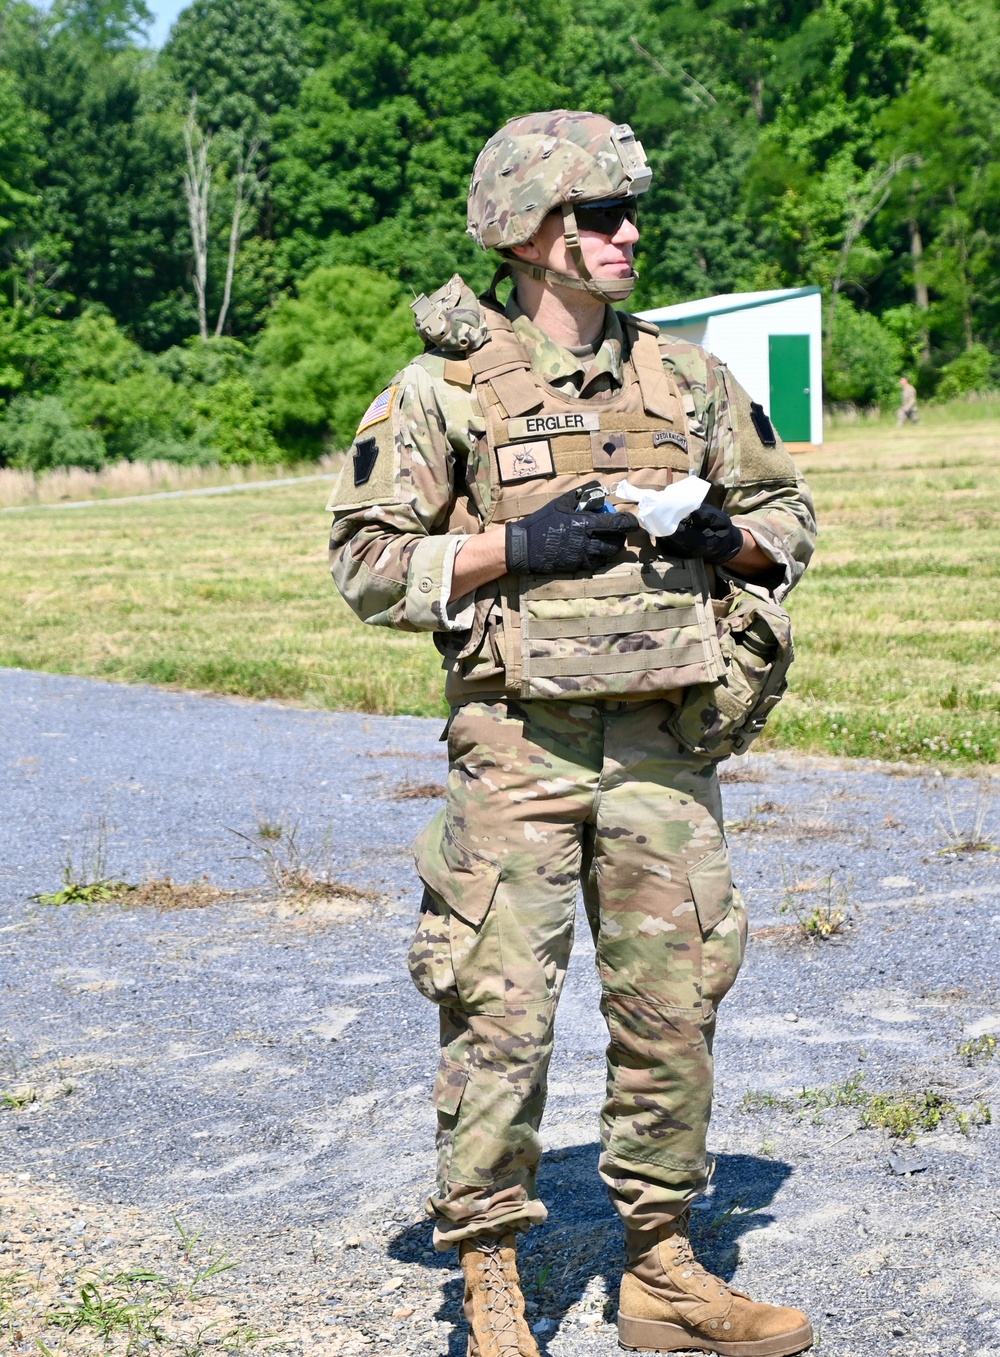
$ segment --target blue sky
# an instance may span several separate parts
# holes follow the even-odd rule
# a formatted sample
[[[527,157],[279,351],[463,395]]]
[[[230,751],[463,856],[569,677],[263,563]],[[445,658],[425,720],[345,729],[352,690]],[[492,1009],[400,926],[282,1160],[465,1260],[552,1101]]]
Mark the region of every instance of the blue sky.
[[[148,0],[149,8],[154,16],[154,23],[150,30],[149,39],[151,45],[158,48],[162,46],[168,35],[170,28],[180,11],[186,7],[188,0]]]

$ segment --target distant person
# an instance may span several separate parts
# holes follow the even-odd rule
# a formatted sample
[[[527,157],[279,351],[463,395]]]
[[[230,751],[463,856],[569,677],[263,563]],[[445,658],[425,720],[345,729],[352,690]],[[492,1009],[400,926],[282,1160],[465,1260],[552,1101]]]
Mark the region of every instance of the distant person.
[[[447,672],[449,773],[446,805],[417,840],[417,869],[426,889],[408,963],[417,989],[440,1008],[437,1186],[428,1203],[438,1249],[457,1247],[464,1278],[469,1357],[539,1357],[524,1311],[515,1258],[516,1236],[547,1217],[535,1187],[555,1013],[567,968],[581,883],[593,937],[610,1040],[598,1170],[625,1225],[628,1256],[618,1328],[624,1347],[669,1351],[690,1347],[735,1357],[780,1357],[809,1347],[813,1332],[802,1310],[756,1302],[701,1267],[688,1242],[689,1205],[708,1187],[713,1161],[706,1151],[717,1008],[738,974],[746,938],[746,909],[732,879],[715,764],[748,746],[782,691],[791,638],[781,602],[812,556],[815,526],[809,494],[764,411],[712,355],[614,307],[633,291],[638,200],[652,176],[632,129],[591,113],[556,111],[514,118],[487,143],[474,168],[468,207],[469,234],[502,256],[492,287],[478,299],[459,277],[412,304],[427,351],[407,365],[366,411],[332,499],[331,565],[337,585],[356,614],[374,626],[433,632]],[[686,480],[692,471],[711,484],[705,501],[668,536],[654,540],[617,496],[623,478],[652,491]],[[506,305],[495,294],[501,279],[514,280]]]
[[[906,376],[901,376],[900,383],[902,396],[900,408],[897,412],[897,423],[900,427],[905,423],[919,423],[919,413],[917,405],[917,393],[915,388]]]

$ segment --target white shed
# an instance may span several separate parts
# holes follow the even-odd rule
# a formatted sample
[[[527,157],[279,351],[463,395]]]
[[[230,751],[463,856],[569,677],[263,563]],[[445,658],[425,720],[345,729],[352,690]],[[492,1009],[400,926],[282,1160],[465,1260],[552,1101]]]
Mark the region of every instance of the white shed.
[[[821,288],[813,287],[727,294],[637,313],[668,333],[701,345],[720,358],[750,394],[766,410],[784,442],[793,449],[821,445],[823,437],[822,392],[822,321]]]

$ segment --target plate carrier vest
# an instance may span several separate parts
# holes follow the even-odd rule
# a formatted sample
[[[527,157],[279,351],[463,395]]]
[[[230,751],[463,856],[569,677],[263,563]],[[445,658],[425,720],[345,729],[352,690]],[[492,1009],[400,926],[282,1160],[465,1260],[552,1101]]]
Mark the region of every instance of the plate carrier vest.
[[[625,476],[636,486],[659,489],[690,473],[688,421],[679,388],[660,358],[655,327],[620,312],[625,341],[622,389],[610,396],[574,400],[545,383],[534,371],[509,319],[489,295],[480,301],[487,341],[458,361],[446,361],[445,379],[473,385],[486,421],[486,454],[478,458],[479,476],[490,484],[476,483],[477,497],[485,510],[484,528],[523,517],[565,492],[597,479],[614,502],[614,489]],[[618,559],[591,574],[505,575],[498,581],[502,616],[502,644],[505,691],[521,698],[572,699],[577,697],[644,700],[718,679],[725,671],[704,562],[662,556],[644,529],[630,534]]]

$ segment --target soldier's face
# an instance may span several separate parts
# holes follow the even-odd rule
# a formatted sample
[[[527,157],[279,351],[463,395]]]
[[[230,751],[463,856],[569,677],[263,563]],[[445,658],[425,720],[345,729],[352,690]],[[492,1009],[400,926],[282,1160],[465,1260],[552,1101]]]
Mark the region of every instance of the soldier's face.
[[[613,234],[581,229],[579,235],[581,248],[586,265],[594,278],[626,278],[632,274],[634,249],[639,236],[638,226],[626,217]],[[533,240],[522,246],[514,247],[514,252],[531,263],[573,276],[579,273],[565,241],[562,212],[557,209],[547,215]]]

